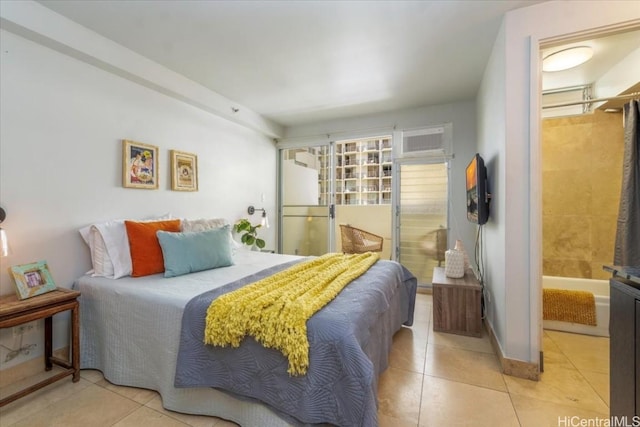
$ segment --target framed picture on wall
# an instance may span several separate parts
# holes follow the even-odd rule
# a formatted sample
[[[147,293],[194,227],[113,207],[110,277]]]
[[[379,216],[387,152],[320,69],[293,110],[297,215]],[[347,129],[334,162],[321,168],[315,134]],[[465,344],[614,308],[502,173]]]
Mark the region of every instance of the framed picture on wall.
[[[16,291],[17,297],[21,300],[55,290],[56,286],[47,265],[46,261],[39,261],[33,263],[13,266],[9,269],[16,285]]]
[[[127,188],[154,189],[158,188],[159,175],[158,170],[158,147],[151,145],[127,140],[123,140],[123,186]]]
[[[170,154],[171,158],[171,174],[172,190],[179,191],[198,191],[198,177],[197,156],[194,154],[183,152],[175,150],[171,150]]]

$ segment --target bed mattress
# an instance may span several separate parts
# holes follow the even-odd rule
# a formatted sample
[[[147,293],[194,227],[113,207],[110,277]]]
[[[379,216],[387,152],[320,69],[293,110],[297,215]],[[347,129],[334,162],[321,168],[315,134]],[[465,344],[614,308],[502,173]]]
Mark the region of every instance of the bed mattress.
[[[86,276],[79,278],[74,284],[74,288],[80,291],[81,342],[81,368],[101,370],[106,379],[115,384],[156,390],[161,394],[164,408],[178,412],[216,416],[233,421],[243,426],[280,426],[305,424],[255,399],[248,399],[211,387],[178,388],[174,386],[184,308],[191,299],[203,293],[283,263],[299,260],[300,257],[239,250],[234,257],[234,265],[172,278],[164,278],[161,274],[137,278],[123,278],[116,280]],[[387,367],[389,350],[393,334],[403,323],[411,325],[416,291],[415,278],[406,291],[393,293],[384,312],[379,314],[374,354],[369,355],[376,378]],[[394,266],[406,276],[406,271],[399,264],[388,261],[379,261]],[[365,425],[377,424],[375,413],[373,418],[369,417]]]

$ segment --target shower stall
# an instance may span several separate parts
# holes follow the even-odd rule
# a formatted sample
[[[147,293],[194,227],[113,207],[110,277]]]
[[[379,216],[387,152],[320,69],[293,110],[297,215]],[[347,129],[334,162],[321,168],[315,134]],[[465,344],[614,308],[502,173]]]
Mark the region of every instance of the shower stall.
[[[608,336],[608,279],[611,274],[603,270],[603,265],[611,264],[613,258],[620,197],[622,163],[624,147],[624,130],[622,126],[622,112],[612,113],[597,110],[590,114],[544,119],[542,123],[542,153],[543,285],[543,289],[561,289],[572,292],[579,291],[588,292],[594,295],[596,325],[579,324],[569,321],[544,319],[544,328],[594,335]]]

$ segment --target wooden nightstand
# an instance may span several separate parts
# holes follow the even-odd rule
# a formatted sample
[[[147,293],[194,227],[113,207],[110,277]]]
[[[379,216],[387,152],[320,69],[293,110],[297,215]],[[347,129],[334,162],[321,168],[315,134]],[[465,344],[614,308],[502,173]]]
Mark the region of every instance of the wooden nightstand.
[[[51,370],[54,364],[63,367],[63,371],[0,400],[0,407],[52,383],[70,375],[73,375],[73,383],[80,380],[79,335],[79,303],[77,299],[81,292],[63,288],[58,288],[53,291],[23,300],[18,300],[16,296],[12,295],[0,297],[0,328],[8,328],[39,319],[44,318],[45,330],[45,371]],[[68,310],[71,310],[71,354],[70,361],[65,361],[52,355],[52,315]]]
[[[458,279],[446,277],[444,267],[435,267],[432,280],[433,292],[433,329],[437,332],[444,332],[477,337],[482,337],[481,299],[482,287],[476,279],[472,270],[467,270],[463,278]]]

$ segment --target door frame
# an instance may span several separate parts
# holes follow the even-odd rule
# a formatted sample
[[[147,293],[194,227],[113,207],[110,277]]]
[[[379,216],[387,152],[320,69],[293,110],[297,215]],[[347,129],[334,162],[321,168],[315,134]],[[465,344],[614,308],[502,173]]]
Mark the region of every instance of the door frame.
[[[400,256],[400,199],[399,201],[401,180],[400,171],[402,165],[438,164],[443,163],[446,165],[447,175],[447,210],[446,214],[447,244],[449,248],[450,225],[451,213],[451,193],[452,189],[451,182],[451,161],[454,155],[443,155],[441,156],[426,156],[402,158],[398,158],[394,159],[392,170],[393,172],[392,198],[393,240],[394,249],[392,252],[392,259],[399,262]]]
[[[331,192],[332,204],[335,210],[335,144],[339,141],[353,139],[361,139],[384,134],[391,135],[392,141],[392,156],[396,156],[397,150],[396,146],[401,139],[398,139],[402,132],[396,131],[396,125],[388,126],[374,127],[361,129],[345,130],[328,133],[320,135],[315,135],[287,138],[276,141],[277,171],[277,180],[276,197],[278,221],[277,246],[279,252],[281,252],[282,244],[282,204],[283,184],[281,176],[282,149],[299,148],[304,148],[325,145],[331,145],[331,160],[332,164],[331,173]],[[335,250],[336,245],[335,232],[335,218],[332,218],[329,246],[330,250]],[[392,189],[392,205],[393,203],[393,191]]]
[[[529,232],[529,300],[530,316],[529,320],[530,342],[530,361],[538,360],[540,371],[544,366],[544,354],[543,299],[542,285],[543,267],[542,189],[542,60],[541,53],[543,49],[550,46],[575,42],[593,38],[604,37],[625,31],[637,31],[640,27],[640,21],[636,20],[617,23],[597,28],[590,28],[575,32],[556,35],[549,37],[542,37],[535,35],[529,36],[529,68],[530,72],[529,85],[529,158],[529,206],[539,206],[539,209],[531,209]]]
[[[327,206],[326,204],[328,221],[327,230],[327,247],[330,252],[335,250],[335,217],[334,213],[335,207],[335,141],[331,140],[327,137],[325,140],[317,139],[311,139],[303,141],[293,142],[279,142],[277,145],[277,217],[278,224],[277,241],[277,252],[282,254],[284,228],[283,219],[284,212],[283,205],[284,185],[282,168],[284,151],[290,149],[320,147],[328,147],[329,165],[329,192],[329,198]],[[324,205],[318,205],[320,208]]]

